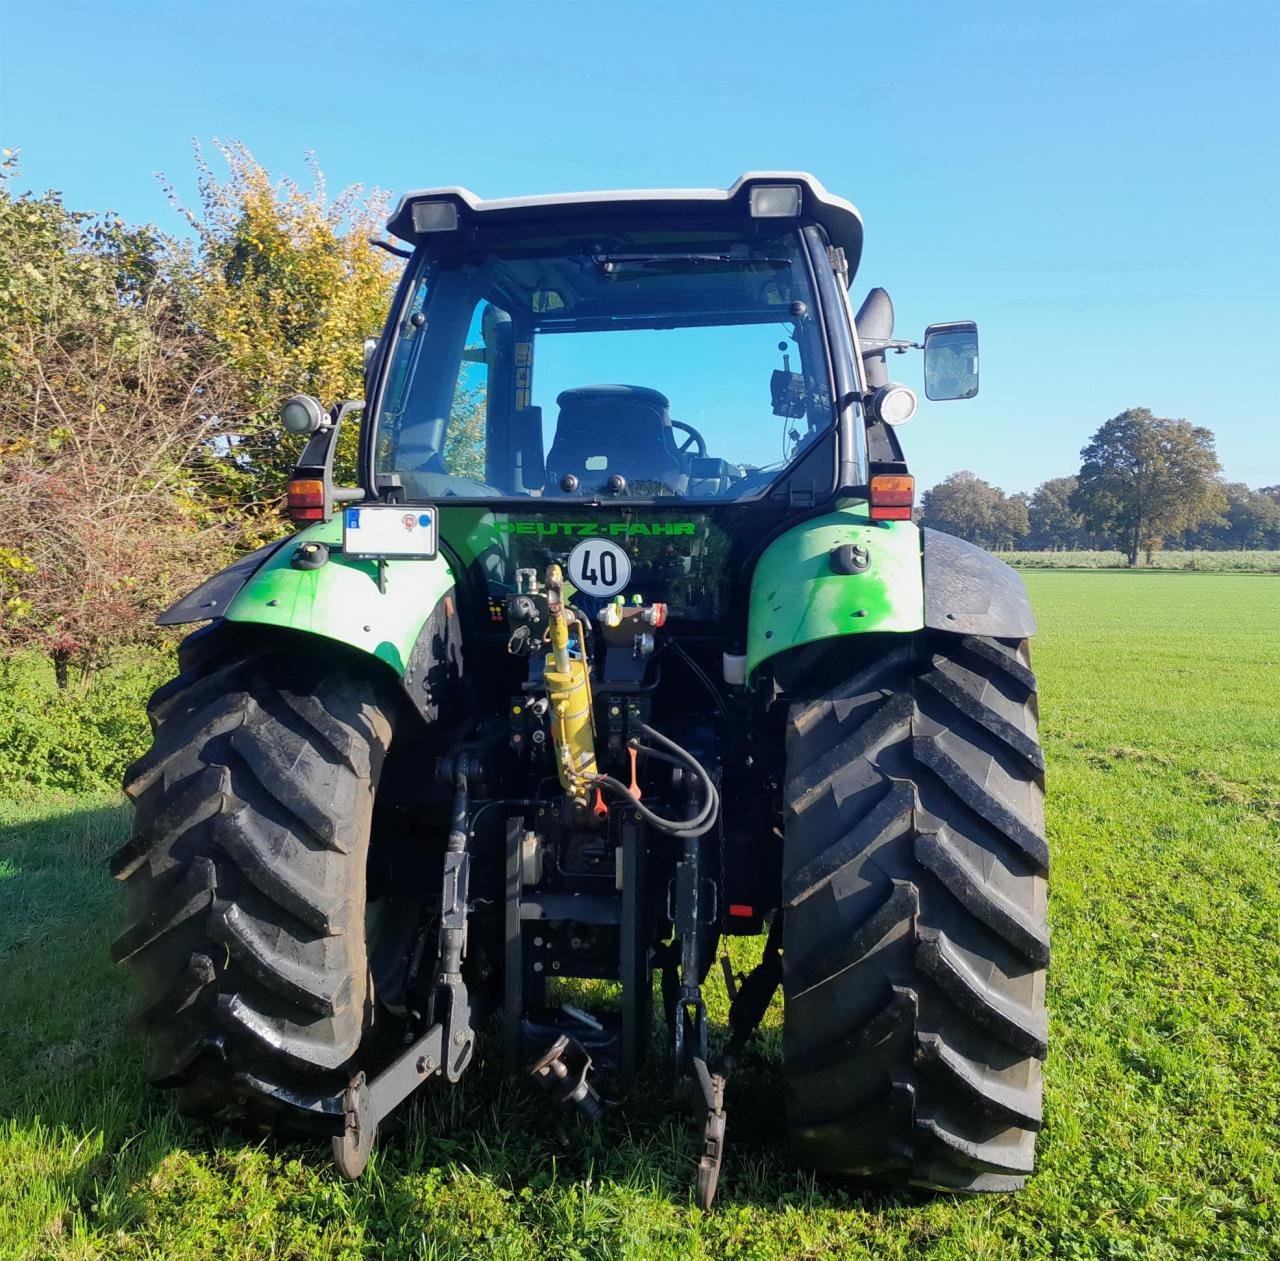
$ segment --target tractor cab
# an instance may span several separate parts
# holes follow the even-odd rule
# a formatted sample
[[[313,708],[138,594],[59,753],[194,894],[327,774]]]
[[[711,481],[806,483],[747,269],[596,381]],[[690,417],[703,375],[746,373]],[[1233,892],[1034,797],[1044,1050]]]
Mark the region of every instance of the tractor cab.
[[[401,490],[406,499],[545,499],[606,502],[643,501],[729,502],[761,497],[797,457],[825,440],[825,469],[810,471],[816,493],[834,486],[835,376],[813,276],[814,259],[829,272],[825,243],[795,224],[726,215],[721,224],[693,224],[680,231],[634,230],[566,206],[566,222],[523,234],[489,228],[483,211],[474,230],[432,234],[418,249],[379,368],[368,448],[371,481],[380,491]],[[841,330],[844,368],[851,363],[847,330]],[[846,323],[838,306],[830,313],[838,326]]]

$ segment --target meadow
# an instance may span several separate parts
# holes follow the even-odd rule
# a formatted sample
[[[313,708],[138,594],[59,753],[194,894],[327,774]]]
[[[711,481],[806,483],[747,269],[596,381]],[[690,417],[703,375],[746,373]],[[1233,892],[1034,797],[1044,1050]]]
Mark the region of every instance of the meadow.
[[[1262,575],[1144,572],[1027,572],[1042,629],[1035,643],[1048,769],[1052,886],[1051,1044],[1039,1172],[1019,1196],[982,1198],[892,1194],[817,1178],[790,1165],[780,1142],[779,1009],[729,1090],[729,1154],[716,1210],[706,1215],[692,1205],[695,1136],[676,1108],[629,1097],[606,1129],[575,1128],[562,1146],[542,1105],[523,1085],[482,1066],[450,1093],[440,1088],[415,1103],[403,1133],[380,1149],[361,1183],[340,1180],[321,1146],[273,1145],[191,1127],[143,1087],[141,1045],[120,1026],[129,995],[105,951],[119,921],[119,890],[105,876],[105,858],[128,828],[119,797],[42,792],[0,812],[0,1258],[334,1258],[385,1257],[541,1259],[674,1258],[1275,1258],[1280,1252],[1280,666],[1280,581]],[[646,1084],[658,1101],[668,1096],[657,1066]]]

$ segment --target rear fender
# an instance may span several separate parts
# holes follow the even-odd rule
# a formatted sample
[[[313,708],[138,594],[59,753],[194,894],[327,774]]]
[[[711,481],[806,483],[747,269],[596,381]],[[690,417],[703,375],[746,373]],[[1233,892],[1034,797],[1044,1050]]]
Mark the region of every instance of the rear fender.
[[[430,560],[387,560],[380,588],[377,561],[349,559],[343,555],[340,518],[312,526],[287,539],[246,556],[190,593],[156,620],[165,626],[222,617],[228,625],[274,627],[341,643],[377,660],[396,673],[415,708],[428,719],[436,717],[442,663],[452,676],[460,671],[461,640],[454,597],[455,575],[442,554]],[[299,569],[293,564],[301,546],[318,542],[330,549],[328,560],[317,568]]]
[[[747,674],[781,653],[816,642],[855,634],[915,632],[925,628],[958,634],[1020,639],[1034,635],[1037,625],[1020,575],[990,553],[959,538],[906,521],[871,522],[865,504],[855,503],[800,523],[771,542],[758,561],[752,580],[747,641]],[[862,550],[856,567],[849,567],[847,546]]]
[[[961,634],[1016,639],[1029,638],[1036,633],[1037,625],[1023,581],[1016,571],[982,548],[939,530],[922,529],[925,624],[928,628]]]
[[[851,503],[823,516],[807,519],[773,540],[761,555],[752,576],[747,641],[747,674],[780,653],[822,640],[854,634],[919,631],[925,623],[919,528],[911,521],[871,522],[866,503]],[[847,547],[855,549],[856,566],[849,571]]]

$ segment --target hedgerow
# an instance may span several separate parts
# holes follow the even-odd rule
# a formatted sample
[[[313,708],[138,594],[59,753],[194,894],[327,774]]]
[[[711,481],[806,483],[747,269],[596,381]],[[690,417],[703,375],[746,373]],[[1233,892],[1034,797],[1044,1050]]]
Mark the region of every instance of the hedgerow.
[[[65,688],[58,689],[49,660],[29,652],[0,661],[0,781],[4,798],[20,799],[44,790],[83,791],[118,789],[125,767],[148,748],[150,737],[145,711],[148,695],[175,672],[174,653],[167,649],[140,649],[121,655],[120,659],[84,678],[73,678]]]
[[[1280,573],[1280,550],[1187,550],[1158,552],[1138,567],[1169,571],[1182,570],[1200,572]],[[1015,568],[1038,569],[1128,569],[1126,558],[1119,550],[1064,550],[1060,551],[1001,551],[1000,558]]]

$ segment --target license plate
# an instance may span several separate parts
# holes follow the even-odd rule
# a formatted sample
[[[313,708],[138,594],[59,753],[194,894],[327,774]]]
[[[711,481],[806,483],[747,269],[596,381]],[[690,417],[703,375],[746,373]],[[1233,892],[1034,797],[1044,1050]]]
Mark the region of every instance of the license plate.
[[[348,506],[343,513],[344,526],[343,549],[345,555],[355,558],[433,559],[436,555],[438,531],[437,510],[433,507],[410,507],[402,505]]]

